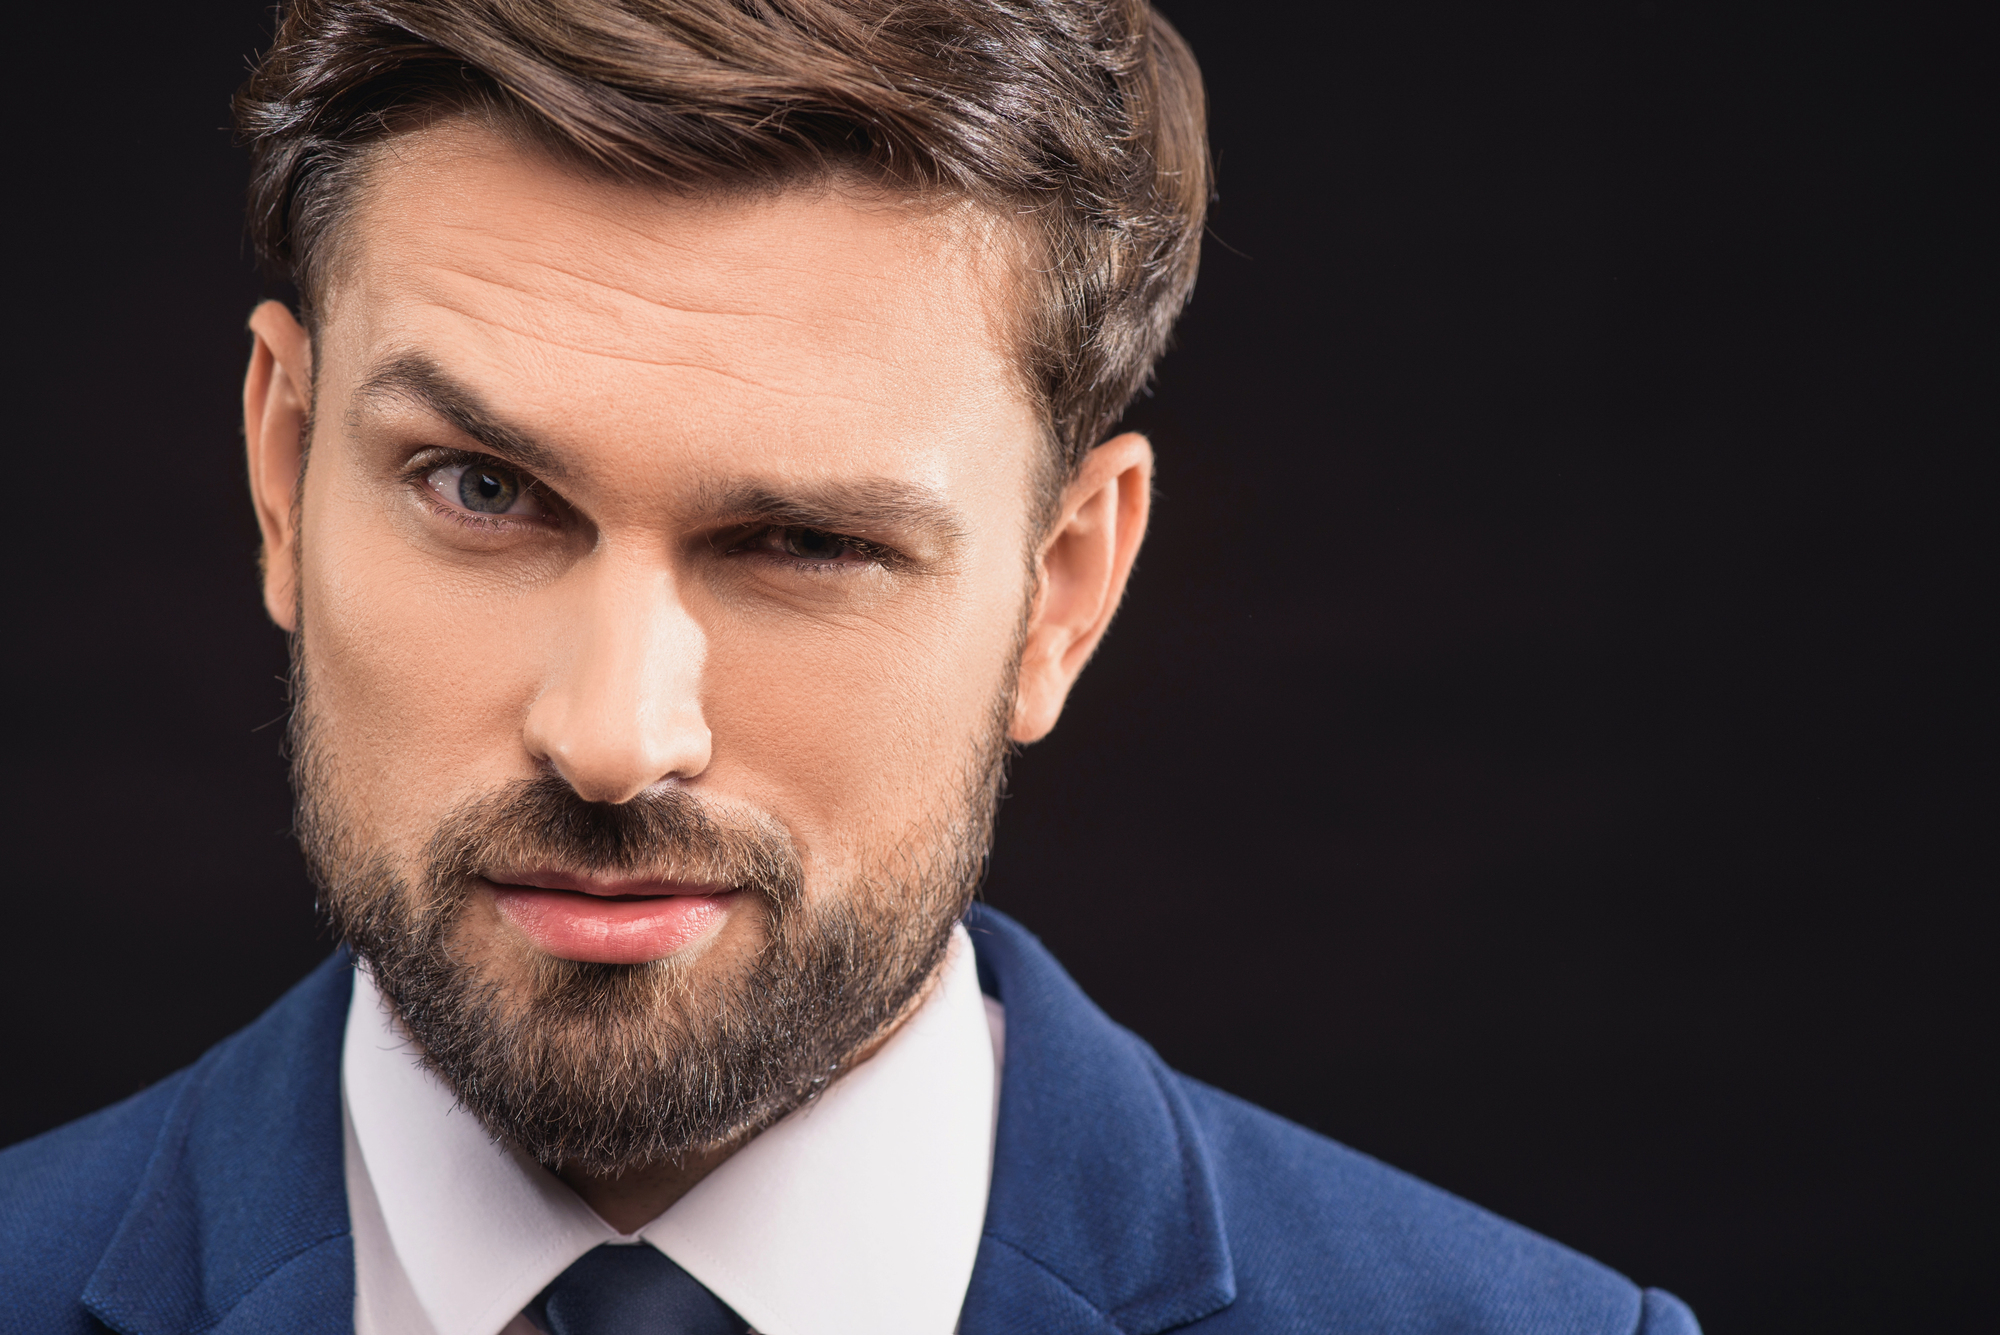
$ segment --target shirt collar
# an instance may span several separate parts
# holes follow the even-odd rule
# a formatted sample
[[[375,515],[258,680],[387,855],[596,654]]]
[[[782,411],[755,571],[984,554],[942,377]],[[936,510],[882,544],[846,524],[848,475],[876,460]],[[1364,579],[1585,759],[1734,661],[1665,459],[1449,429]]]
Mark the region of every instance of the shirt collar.
[[[605,1241],[644,1241],[662,1250],[766,1335],[845,1335],[849,1332],[950,1332],[965,1298],[986,1210],[995,1126],[997,1054],[968,936],[956,930],[939,987],[872,1057],[738,1152],[634,1237],[621,1237],[548,1171],[491,1138],[441,1081],[418,1064],[414,1047],[365,973],[357,976],[342,1057],[343,1092],[352,1135],[349,1174],[372,1194],[388,1244],[374,1260],[356,1228],[363,1301],[372,1282],[409,1295],[438,1335],[494,1335],[571,1262]],[[369,1275],[386,1262],[401,1275]]]

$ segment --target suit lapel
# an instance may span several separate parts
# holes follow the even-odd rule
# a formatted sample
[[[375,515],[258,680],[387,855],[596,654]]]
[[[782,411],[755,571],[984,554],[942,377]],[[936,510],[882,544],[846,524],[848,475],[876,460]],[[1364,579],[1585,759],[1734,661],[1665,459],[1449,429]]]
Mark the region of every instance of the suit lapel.
[[[1007,1035],[993,1178],[987,1222],[960,1327],[962,1335],[1023,1331],[1153,1335],[1213,1313],[1235,1300],[1235,1283],[1208,1152],[1174,1076],[1148,1047],[1099,1011],[1036,940],[1012,920],[980,905],[968,919],[986,987],[1007,1007]]]
[[[308,1335],[352,1332],[353,1258],[344,1181],[339,1075],[341,1044],[353,977],[344,950],[324,963],[254,1023],[207,1053],[182,1083],[132,1203],[82,1295],[85,1306],[109,1326],[132,1335],[177,1335],[282,1330]]]

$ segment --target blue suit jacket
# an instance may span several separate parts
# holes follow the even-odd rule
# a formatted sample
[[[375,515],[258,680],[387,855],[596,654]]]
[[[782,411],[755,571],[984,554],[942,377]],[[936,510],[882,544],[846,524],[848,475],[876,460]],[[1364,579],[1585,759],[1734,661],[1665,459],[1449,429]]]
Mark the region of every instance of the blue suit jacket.
[[[960,1328],[965,1335],[1145,1335],[1182,1328],[1208,1335],[1256,1332],[1528,1332],[1569,1335],[1696,1335],[1692,1314],[1671,1295],[1639,1288],[1603,1266],[1344,1147],[1168,1069],[1147,1045],[1099,1012],[1029,933],[999,913],[979,907],[969,918],[984,987],[1007,1006],[1007,1048],[990,1207]],[[134,1335],[352,1332],[353,1260],[344,1185],[339,1067],[352,973],[343,953],[328,960],[256,1021],[184,1070],[125,1102],[0,1153],[0,1330],[51,1335],[112,1329]]]

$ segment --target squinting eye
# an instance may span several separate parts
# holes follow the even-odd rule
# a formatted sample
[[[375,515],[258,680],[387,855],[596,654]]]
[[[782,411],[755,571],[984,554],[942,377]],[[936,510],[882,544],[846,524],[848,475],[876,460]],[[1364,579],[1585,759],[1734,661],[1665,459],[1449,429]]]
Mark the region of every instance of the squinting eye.
[[[780,540],[788,554],[804,559],[816,561],[834,561],[854,551],[850,541],[832,533],[810,528],[792,528],[780,531]]]

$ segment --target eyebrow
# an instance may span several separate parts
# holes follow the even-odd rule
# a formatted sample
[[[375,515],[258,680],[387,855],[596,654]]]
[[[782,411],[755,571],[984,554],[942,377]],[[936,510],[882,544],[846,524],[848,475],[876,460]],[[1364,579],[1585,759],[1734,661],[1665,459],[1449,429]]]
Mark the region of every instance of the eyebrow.
[[[891,478],[868,477],[851,480],[816,480],[780,485],[756,479],[703,486],[687,499],[686,512],[700,523],[759,523],[810,528],[860,536],[878,534],[899,539],[928,539],[939,558],[953,553],[965,539],[966,527],[959,510],[930,488]],[[491,411],[477,392],[455,380],[425,354],[410,352],[391,359],[365,378],[355,399],[401,398],[437,416],[490,452],[558,485],[576,473],[556,451]]]
[[[528,471],[559,483],[572,472],[556,452],[492,412],[476,392],[452,378],[424,353],[405,353],[384,364],[367,377],[357,392],[356,399],[402,398],[442,419],[487,450]]]

